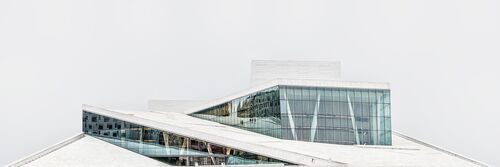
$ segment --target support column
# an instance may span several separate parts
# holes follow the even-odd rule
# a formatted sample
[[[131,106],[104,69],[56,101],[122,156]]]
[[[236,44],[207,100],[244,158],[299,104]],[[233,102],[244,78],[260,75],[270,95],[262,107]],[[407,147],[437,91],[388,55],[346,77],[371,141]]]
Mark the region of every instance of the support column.
[[[210,143],[205,144],[207,145],[207,148],[209,155],[213,155],[213,154]],[[213,156],[210,156],[213,166],[214,165],[218,165],[216,164],[215,164],[215,160]]]
[[[141,128],[138,128],[139,132],[139,139],[140,143],[143,143],[143,127],[139,127]]]
[[[169,141],[169,137],[168,133],[164,131],[163,133],[162,131],[164,141],[167,154],[171,155],[170,154]]]
[[[359,136],[356,124],[355,119],[354,113],[352,105],[350,98],[349,94],[348,96],[347,94],[347,98],[349,106],[349,110],[351,118],[352,126],[354,130],[356,140],[356,144],[359,145],[360,145]]]
[[[284,97],[287,104],[287,109],[286,107],[288,117],[289,123],[291,129],[292,135],[294,140],[297,140],[297,136],[295,132],[295,126],[292,115],[288,99],[287,100],[287,95],[285,90],[284,95]]]
[[[190,138],[186,138],[187,142],[186,143],[187,148],[186,146],[186,152],[188,152],[190,148],[191,144],[190,142]],[[187,166],[190,166],[191,157],[189,156],[186,157],[187,161],[186,162]]]
[[[320,102],[320,93],[318,93],[317,98],[317,100],[314,112],[313,119],[311,124],[311,128],[310,141],[313,142],[314,142],[316,132],[317,128],[317,120],[319,108]]]

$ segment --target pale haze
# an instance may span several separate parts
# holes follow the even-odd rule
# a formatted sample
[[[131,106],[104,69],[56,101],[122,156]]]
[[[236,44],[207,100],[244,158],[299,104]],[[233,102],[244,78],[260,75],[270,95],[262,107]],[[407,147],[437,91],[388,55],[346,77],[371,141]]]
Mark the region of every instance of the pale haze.
[[[500,114],[500,0],[421,0],[417,1],[395,0],[319,0],[309,1],[280,0],[226,1],[212,0],[153,0],[0,0],[0,166],[28,155],[81,132],[81,103],[105,107],[132,110],[147,110],[147,99],[210,99],[230,94],[249,86],[251,60],[342,61],[342,80],[390,82],[392,91],[392,117],[394,130],[492,165],[500,167],[500,129],[498,125]]]

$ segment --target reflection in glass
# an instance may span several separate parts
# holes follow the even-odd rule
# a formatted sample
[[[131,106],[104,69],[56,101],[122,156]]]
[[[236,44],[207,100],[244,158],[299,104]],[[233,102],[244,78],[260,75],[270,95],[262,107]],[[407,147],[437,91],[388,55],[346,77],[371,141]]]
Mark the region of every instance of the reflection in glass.
[[[191,114],[192,116],[213,121],[247,130],[282,139],[296,140],[327,143],[342,144],[381,145],[391,145],[390,106],[390,90],[311,87],[287,86],[275,86],[249,95],[238,98],[220,105]]]
[[[83,133],[90,135],[107,142],[129,150],[161,161],[172,165],[181,166],[210,165],[220,165],[223,163],[228,165],[245,164],[290,164],[278,160],[232,148],[218,145],[168,132],[139,125],[85,111],[83,111]],[[220,110],[213,113],[224,114],[224,110]]]

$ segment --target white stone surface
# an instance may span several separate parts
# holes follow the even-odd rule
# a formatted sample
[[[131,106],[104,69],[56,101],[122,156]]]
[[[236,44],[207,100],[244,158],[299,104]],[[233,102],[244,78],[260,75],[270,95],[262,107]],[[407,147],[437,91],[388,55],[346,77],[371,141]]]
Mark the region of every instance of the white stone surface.
[[[249,141],[256,141],[263,140],[268,143],[269,139],[280,141],[279,140],[255,133],[234,128],[213,122],[195,118],[181,113],[169,112],[170,113],[156,112],[134,112],[126,111],[125,113],[121,113],[116,110],[109,110],[92,106],[84,105],[83,109],[87,111],[133,123],[150,127],[193,138],[202,139],[205,141],[238,149],[245,151],[250,152],[296,164],[300,164],[318,166],[316,165],[329,166],[341,166],[342,164],[331,160],[319,158],[303,154],[299,152],[292,152],[255,144]]]
[[[210,142],[243,150],[282,160],[299,164],[315,166],[319,165],[334,166],[420,166],[447,166],[451,167],[464,166],[487,166],[476,161],[445,151],[431,147],[420,142],[398,134],[393,134],[392,138],[393,142],[393,146],[371,146],[327,144],[319,143],[285,140],[275,138],[201,119],[195,118],[181,113],[137,112],[127,112],[127,114],[121,114],[117,111],[101,109],[94,107],[88,106],[83,109],[101,114],[167,131],[178,134],[196,138]]]
[[[148,103],[148,109],[149,111],[168,112],[183,112],[186,110],[206,103],[210,101],[206,100],[149,100]]]
[[[397,133],[392,133],[393,146],[341,145],[308,142],[285,140],[275,138],[197,118],[176,112],[147,112],[112,110],[84,105],[84,110],[134,123],[209,142],[242,150],[301,165],[312,166],[358,166],[362,167],[403,166],[452,167],[488,166],[479,162]],[[70,143],[64,141],[47,150],[51,151],[31,161],[23,166],[126,166],[169,166],[160,162],[113,145],[86,135],[78,139],[69,139]]]
[[[156,167],[165,167],[170,165],[161,162],[141,155],[119,147],[105,142],[90,136],[85,135],[84,137],[79,139],[29,163],[24,165],[23,167],[137,167],[141,166]]]
[[[341,71],[340,66],[340,62],[316,61],[286,61],[264,60],[253,60],[251,67],[251,85],[255,85],[263,83],[271,80],[280,78],[293,79],[304,79],[327,80],[336,80],[340,79]]]

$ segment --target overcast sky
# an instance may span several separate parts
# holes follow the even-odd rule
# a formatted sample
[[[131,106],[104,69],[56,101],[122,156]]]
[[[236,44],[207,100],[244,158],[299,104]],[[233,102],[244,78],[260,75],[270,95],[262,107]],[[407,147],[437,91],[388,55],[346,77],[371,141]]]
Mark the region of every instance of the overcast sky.
[[[496,0],[325,0],[305,1],[281,0],[226,1],[186,0],[172,1],[168,0],[0,0],[0,151],[0,165],[20,158],[81,132],[81,103],[121,109],[146,110],[147,99],[208,99],[223,96],[247,87],[250,79],[250,62],[254,59],[287,60],[342,61],[342,79],[353,81],[375,81],[390,82],[392,89],[392,121],[395,130],[495,166],[500,166],[498,155],[500,148],[499,108],[500,92],[500,1]]]

